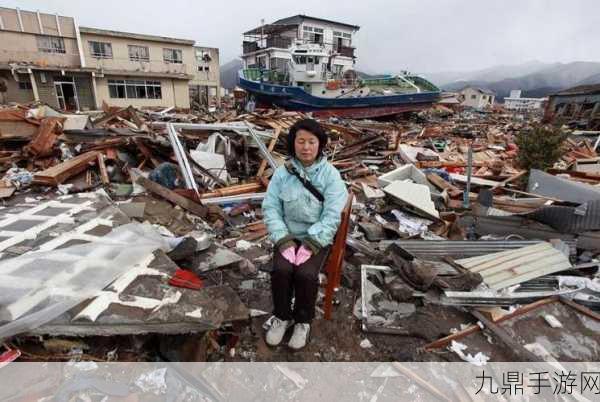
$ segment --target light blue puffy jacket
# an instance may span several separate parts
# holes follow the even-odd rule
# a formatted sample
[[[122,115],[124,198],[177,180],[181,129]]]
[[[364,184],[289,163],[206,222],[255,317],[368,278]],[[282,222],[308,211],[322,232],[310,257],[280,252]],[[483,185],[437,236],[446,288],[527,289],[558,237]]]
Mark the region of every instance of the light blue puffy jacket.
[[[273,174],[262,205],[264,220],[273,243],[277,245],[293,237],[306,242],[315,246],[323,247],[332,244],[341,220],[341,213],[347,200],[348,194],[344,183],[337,169],[327,161],[325,157],[321,158],[309,167],[304,167],[296,158],[292,158],[292,162],[301,176],[306,177],[321,193],[325,199],[322,203],[306,189],[297,177],[287,171],[285,166],[278,167]]]

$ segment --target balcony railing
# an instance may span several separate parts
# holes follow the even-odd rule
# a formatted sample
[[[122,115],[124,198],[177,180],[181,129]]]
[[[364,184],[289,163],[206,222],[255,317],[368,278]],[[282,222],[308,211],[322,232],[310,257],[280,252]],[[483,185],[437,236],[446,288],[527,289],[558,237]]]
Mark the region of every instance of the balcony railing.
[[[257,42],[245,41],[243,43],[243,50],[244,54],[253,52],[259,50],[259,47]]]
[[[266,46],[260,46],[257,41],[243,41],[243,53],[245,54],[254,52],[262,49],[271,48],[276,48],[287,49],[291,46],[292,42],[292,38],[280,36],[271,36],[266,38]]]
[[[267,37],[267,48],[279,48],[286,49],[290,47],[292,43],[292,39],[288,37],[277,36]]]
[[[342,46],[338,46],[333,49],[342,56],[351,57],[355,57],[354,52],[355,48],[354,47]]]

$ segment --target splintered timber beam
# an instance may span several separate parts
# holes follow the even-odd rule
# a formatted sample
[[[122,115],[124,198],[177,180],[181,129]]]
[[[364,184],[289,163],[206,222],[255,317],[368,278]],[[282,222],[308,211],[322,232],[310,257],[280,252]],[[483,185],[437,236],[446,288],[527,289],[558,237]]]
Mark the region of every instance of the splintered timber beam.
[[[142,186],[147,190],[171,202],[196,215],[203,218],[207,216],[207,209],[206,207],[180,195],[142,176],[138,169],[131,169],[134,174],[136,175],[135,182]]]
[[[92,151],[83,154],[59,164],[51,167],[41,172],[35,174],[32,183],[49,186],[57,186],[72,177],[86,170],[92,161],[96,161],[101,152],[96,151]]]

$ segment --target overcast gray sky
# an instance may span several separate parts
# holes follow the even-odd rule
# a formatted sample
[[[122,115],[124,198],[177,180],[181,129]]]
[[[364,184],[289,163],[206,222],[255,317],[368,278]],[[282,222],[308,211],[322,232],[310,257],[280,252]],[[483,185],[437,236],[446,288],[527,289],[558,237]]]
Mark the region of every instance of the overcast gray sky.
[[[355,41],[358,57],[358,68],[371,72],[396,72],[406,69],[416,72],[470,71],[502,64],[518,64],[533,60],[547,62],[600,61],[600,0],[505,0],[501,1],[463,0],[404,0],[392,1],[370,0],[199,0],[89,1],[59,0],[0,0],[0,6],[42,11],[75,17],[80,25],[85,26],[193,39],[200,45],[220,48],[222,65],[241,53],[242,32],[260,25],[261,18],[268,22],[291,15],[303,14],[336,20],[361,26]]]

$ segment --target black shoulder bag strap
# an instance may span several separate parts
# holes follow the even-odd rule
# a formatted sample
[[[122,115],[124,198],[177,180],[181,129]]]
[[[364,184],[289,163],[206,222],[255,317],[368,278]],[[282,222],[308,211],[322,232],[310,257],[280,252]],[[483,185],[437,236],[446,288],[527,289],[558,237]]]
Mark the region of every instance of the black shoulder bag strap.
[[[307,190],[321,202],[324,202],[324,197],[314,185],[308,180],[300,175],[300,174],[292,163],[288,161],[285,164],[287,171],[297,177]]]

